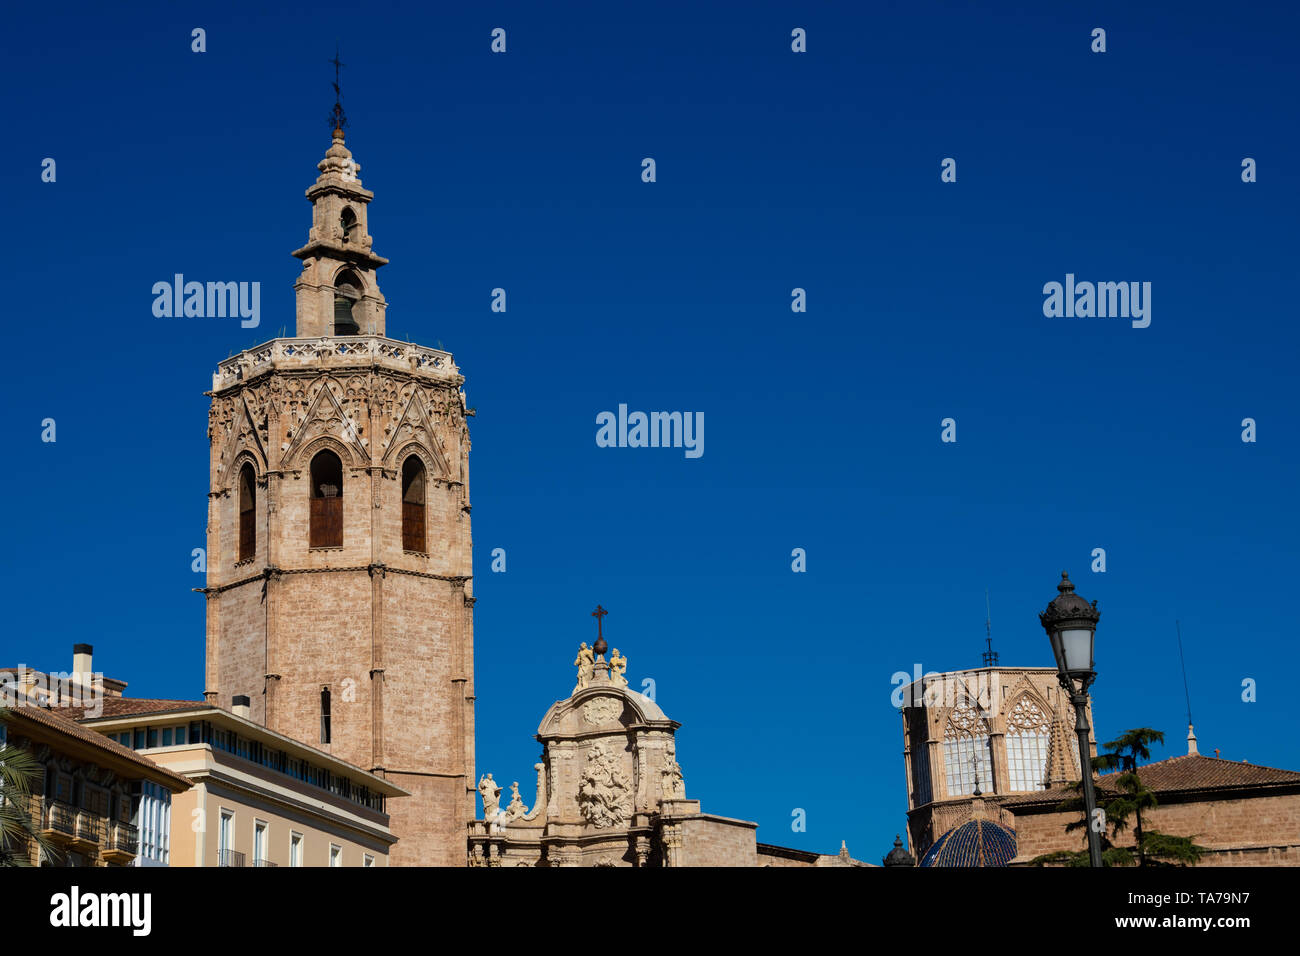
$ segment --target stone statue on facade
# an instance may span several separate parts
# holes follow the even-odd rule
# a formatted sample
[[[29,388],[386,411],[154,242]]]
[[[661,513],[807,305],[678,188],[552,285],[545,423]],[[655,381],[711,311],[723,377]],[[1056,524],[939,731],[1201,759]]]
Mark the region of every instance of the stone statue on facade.
[[[661,797],[666,800],[685,799],[684,778],[680,767],[675,758],[675,753],[672,749],[665,752],[662,770]]]
[[[503,822],[507,824],[517,819],[523,818],[528,812],[519,792],[519,785],[517,781],[512,783],[511,790],[511,799],[502,816]]]
[[[586,643],[582,641],[577,657],[573,663],[578,669],[577,689],[582,689],[588,686],[594,677],[595,665],[593,651]]]
[[[499,812],[499,800],[501,789],[493,779],[489,772],[481,778],[478,784],[478,789],[482,798],[484,819],[490,822],[494,821]]]
[[[612,683],[616,686],[627,686],[628,682],[624,675],[627,667],[627,658],[621,655],[618,649],[614,647],[610,660],[610,671]]]

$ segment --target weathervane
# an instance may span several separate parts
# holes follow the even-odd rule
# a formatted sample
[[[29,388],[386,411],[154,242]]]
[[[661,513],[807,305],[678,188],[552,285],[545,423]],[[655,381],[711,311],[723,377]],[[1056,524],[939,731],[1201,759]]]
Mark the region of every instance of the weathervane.
[[[344,65],[339,58],[339,50],[336,43],[336,55],[330,62],[335,66],[335,79],[333,86],[336,96],[336,101],[330,114],[329,121],[331,129],[339,131],[347,127],[347,120],[341,103],[340,70]]]

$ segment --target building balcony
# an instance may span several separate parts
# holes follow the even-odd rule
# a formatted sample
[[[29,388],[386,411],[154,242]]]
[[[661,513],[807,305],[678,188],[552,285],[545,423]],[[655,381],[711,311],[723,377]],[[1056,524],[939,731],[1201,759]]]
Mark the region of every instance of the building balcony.
[[[234,356],[220,363],[214,376],[212,390],[216,392],[236,386],[266,372],[378,367],[416,374],[459,386],[462,379],[450,353],[376,335],[337,335],[333,336],[302,338],[278,338]]]
[[[242,852],[231,850],[218,850],[218,867],[245,867],[246,863],[246,855]]]
[[[85,810],[78,810],[76,814],[75,833],[71,842],[71,847],[79,852],[86,853],[98,848],[103,838],[103,827],[101,819],[95,814]]]
[[[102,851],[103,858],[108,862],[118,864],[128,864],[138,855],[138,832],[136,827],[130,824],[118,822],[110,825],[106,842]]]
[[[22,861],[33,862],[32,855],[32,842],[25,834],[13,834],[0,838],[0,866],[8,865],[11,861]]]
[[[265,859],[257,859],[253,861],[253,867],[276,867],[278,864]]]
[[[46,800],[42,811],[41,834],[55,845],[66,846],[76,838],[76,811],[69,805],[58,801]]]

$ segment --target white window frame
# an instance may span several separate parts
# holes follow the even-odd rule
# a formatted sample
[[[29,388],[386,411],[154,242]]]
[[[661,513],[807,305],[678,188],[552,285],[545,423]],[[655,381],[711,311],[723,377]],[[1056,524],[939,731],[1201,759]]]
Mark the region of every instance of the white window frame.
[[[253,849],[254,867],[260,862],[266,862],[267,840],[269,832],[269,826],[266,821],[255,818],[254,823]]]

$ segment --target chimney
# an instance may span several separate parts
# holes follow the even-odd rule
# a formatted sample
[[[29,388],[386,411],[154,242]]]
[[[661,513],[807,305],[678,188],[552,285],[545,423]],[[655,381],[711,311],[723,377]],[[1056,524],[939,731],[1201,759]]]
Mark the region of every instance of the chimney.
[[[73,648],[73,673],[80,682],[89,684],[89,675],[93,673],[93,645],[85,643],[76,643]],[[86,679],[81,680],[84,674]]]
[[[1187,737],[1188,755],[1194,755],[1198,754],[1197,739],[1194,733],[1193,727],[1189,722],[1189,729]]]
[[[250,697],[246,695],[234,695],[232,698],[232,704],[231,711],[237,716],[247,719],[251,719],[250,701]]]
[[[73,668],[71,678],[71,684],[79,685],[82,689],[81,693],[87,697],[102,698],[104,692],[102,677],[96,677],[93,666],[93,645],[86,643],[76,643],[73,648]]]

